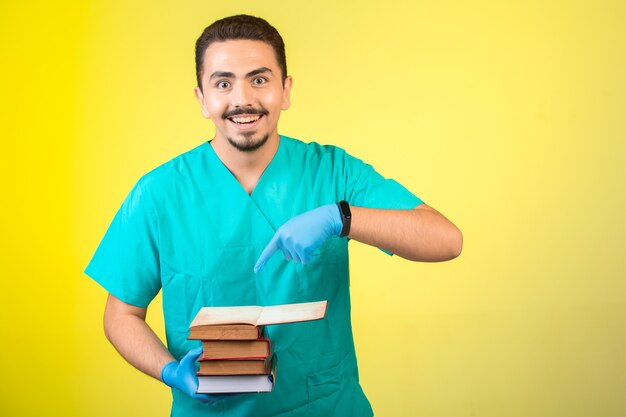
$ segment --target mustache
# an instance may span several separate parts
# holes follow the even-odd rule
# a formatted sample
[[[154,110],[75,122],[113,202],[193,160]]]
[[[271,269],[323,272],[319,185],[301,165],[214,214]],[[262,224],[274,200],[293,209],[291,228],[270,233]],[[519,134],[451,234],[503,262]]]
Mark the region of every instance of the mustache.
[[[222,115],[222,118],[225,119],[233,117],[240,115],[261,115],[263,116],[268,114],[268,112],[265,108],[256,109],[252,107],[245,108],[236,108],[230,111],[226,112]]]

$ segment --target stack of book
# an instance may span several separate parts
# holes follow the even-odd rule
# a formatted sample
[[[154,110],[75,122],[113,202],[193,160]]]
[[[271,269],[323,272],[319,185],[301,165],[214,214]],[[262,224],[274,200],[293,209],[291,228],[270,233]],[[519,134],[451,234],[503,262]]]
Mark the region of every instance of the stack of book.
[[[263,327],[247,324],[222,325],[191,325],[189,339],[202,340],[203,352],[199,362],[200,366],[197,372],[199,385],[198,393],[270,392],[273,388],[273,375],[272,362],[270,358],[270,341],[263,336]]]
[[[197,393],[223,393],[272,392],[276,377],[276,358],[271,352],[270,340],[264,336],[264,325],[298,322],[321,319],[325,316],[327,301],[322,302],[290,304],[266,307],[252,306],[230,307],[202,307],[190,325],[190,333],[188,339],[202,340],[203,354],[200,359],[200,366],[197,372],[199,385]]]

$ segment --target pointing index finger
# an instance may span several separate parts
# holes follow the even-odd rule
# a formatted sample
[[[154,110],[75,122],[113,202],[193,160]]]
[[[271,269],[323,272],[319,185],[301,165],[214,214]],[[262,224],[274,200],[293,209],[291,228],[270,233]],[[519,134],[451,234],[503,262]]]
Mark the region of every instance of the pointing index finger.
[[[257,273],[261,272],[265,266],[267,262],[276,251],[279,248],[276,242],[276,238],[275,236],[265,248],[259,258],[254,268],[254,272]]]

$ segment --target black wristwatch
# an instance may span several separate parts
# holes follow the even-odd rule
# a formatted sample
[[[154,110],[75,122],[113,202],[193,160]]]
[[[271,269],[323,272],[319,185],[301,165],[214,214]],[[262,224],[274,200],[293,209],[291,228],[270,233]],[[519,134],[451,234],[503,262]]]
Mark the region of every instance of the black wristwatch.
[[[342,228],[339,236],[342,237],[348,236],[350,232],[351,220],[351,214],[350,207],[347,201],[339,201],[338,205],[342,221]]]

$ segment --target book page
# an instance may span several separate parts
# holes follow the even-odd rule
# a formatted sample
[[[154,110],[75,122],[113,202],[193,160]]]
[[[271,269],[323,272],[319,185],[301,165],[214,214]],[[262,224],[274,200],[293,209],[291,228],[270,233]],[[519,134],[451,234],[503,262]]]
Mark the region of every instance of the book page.
[[[246,324],[257,325],[258,320],[262,307],[256,306],[235,306],[233,307],[202,307],[190,325],[190,327],[201,325],[232,324]]]
[[[279,305],[263,307],[257,306],[211,307],[203,307],[200,309],[190,325],[190,327],[205,325],[232,324],[249,324],[258,326],[262,325],[271,324],[288,323],[321,319],[325,316],[327,301]]]
[[[285,323],[297,322],[315,320],[323,318],[325,315],[327,301],[322,301],[318,302],[289,304],[264,307],[258,320],[258,325],[263,325]]]

